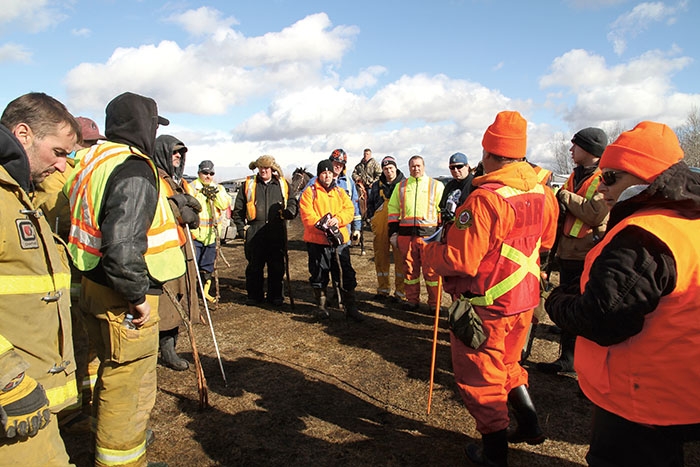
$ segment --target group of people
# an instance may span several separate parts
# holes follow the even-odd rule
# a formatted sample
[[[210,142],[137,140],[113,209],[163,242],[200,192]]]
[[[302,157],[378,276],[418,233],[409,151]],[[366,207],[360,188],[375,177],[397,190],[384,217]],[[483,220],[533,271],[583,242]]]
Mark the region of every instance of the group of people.
[[[146,427],[156,398],[156,365],[159,349],[162,363],[176,370],[186,370],[189,364],[174,351],[182,319],[201,320],[194,284],[199,280],[205,299],[214,269],[218,219],[231,202],[223,187],[213,183],[213,163],[205,160],[199,166],[199,179],[189,186],[182,178],[187,147],[172,135],[155,136],[159,127],[170,123],[159,115],[154,99],[128,92],[115,97],[107,104],[104,136],[94,121],[84,117],[74,118],[62,103],[43,93],[28,93],[10,102],[0,118],[0,191],[3,213],[2,279],[4,299],[0,311],[0,456],[7,465],[69,465],[69,459],[58,429],[91,414],[93,421],[95,466],[146,465],[145,451],[153,433]]]
[[[689,238],[700,213],[700,176],[687,168],[677,137],[667,125],[644,121],[609,144],[603,129],[585,128],[573,135],[571,151],[576,168],[557,195],[546,183],[551,173],[527,162],[527,121],[516,111],[502,111],[483,134],[481,163],[472,170],[464,153],[454,153],[448,160],[453,179],[446,184],[426,175],[423,157],[411,156],[406,177],[392,155],[375,162],[370,149],[348,177],[346,152],[338,148],[317,164],[316,175],[304,186],[290,185],[273,156],[263,155],[248,165],[258,173],[247,178],[232,205],[232,221],[245,240],[247,305],[283,303],[287,221],[301,216],[317,318],[328,318],[329,285],[350,320],[364,321],[356,295],[357,280],[348,249],[368,220],[373,230],[378,300],[393,300],[410,312],[420,309],[420,282],[426,283],[428,305],[436,308],[441,284],[454,300],[448,312],[453,369],[458,389],[483,442],[466,446],[467,461],[477,466],[507,466],[509,443],[541,444],[546,438],[528,390],[529,377],[520,360],[546,280],[540,258],[549,257],[545,273],[558,268],[561,283],[546,297],[545,310],[561,331],[561,357],[538,367],[550,373],[575,372],[594,410],[588,462],[594,466],[683,466],[683,443],[700,435],[700,409],[694,398],[700,375],[689,362],[699,355],[700,323],[694,316],[700,292],[699,247]],[[159,127],[169,125],[152,98],[125,92],[107,104],[104,136],[91,119],[73,117],[62,103],[43,93],[28,93],[9,103],[0,117],[0,191],[3,229],[0,320],[0,458],[9,465],[69,465],[55,417],[88,407],[94,420],[95,466],[144,465],[149,436],[148,420],[156,398],[156,360],[177,371],[189,366],[175,351],[180,321],[202,319],[195,289],[199,286],[204,303],[219,299],[209,293],[215,276],[220,217],[231,201],[223,187],[214,183],[214,163],[202,160],[194,183],[183,180],[187,146],[173,135],[156,135]],[[364,220],[359,209],[359,196],[367,196]],[[391,254],[395,264],[393,295],[390,278]]]

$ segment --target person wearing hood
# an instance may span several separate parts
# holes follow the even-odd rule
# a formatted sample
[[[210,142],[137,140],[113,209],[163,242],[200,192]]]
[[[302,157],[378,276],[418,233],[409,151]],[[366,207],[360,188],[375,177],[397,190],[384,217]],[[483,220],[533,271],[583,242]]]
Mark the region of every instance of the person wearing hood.
[[[188,184],[183,178],[187,148],[180,140],[170,135],[161,135],[156,138],[154,153],[154,160],[161,183],[161,189],[165,192],[177,223],[183,254],[186,260],[186,274],[163,285],[168,288],[179,301],[182,308],[189,311],[189,318],[192,323],[201,323],[197,293],[197,270],[194,258],[189,228],[197,228],[199,224],[199,213],[202,209],[200,204],[189,192]],[[177,354],[176,349],[180,326],[182,319],[176,307],[168,297],[163,297],[159,302],[159,343],[160,359],[163,365],[177,371],[187,370],[189,366],[188,362]]]
[[[360,323],[365,318],[357,309],[355,290],[357,285],[356,274],[351,262],[348,241],[349,232],[346,227],[352,222],[355,210],[352,202],[346,191],[336,184],[334,176],[334,163],[330,160],[321,160],[317,166],[317,174],[312,185],[303,190],[299,202],[299,211],[304,229],[303,238],[307,246],[309,271],[310,275],[309,281],[313,289],[317,307],[315,313],[317,318],[322,319],[330,318],[326,308],[327,290],[330,275],[340,288],[340,295],[347,318]]]
[[[459,391],[482,436],[483,448],[471,443],[466,448],[467,457],[474,466],[507,466],[508,442],[535,444],[541,443],[546,439],[539,425],[536,412],[527,389],[528,373],[520,364],[521,353],[526,341],[534,310],[540,299],[539,268],[540,249],[550,249],[554,242],[557,219],[552,211],[545,209],[547,188],[538,182],[537,174],[525,159],[527,145],[527,122],[517,111],[502,111],[482,136],[484,175],[473,178],[474,189],[455,213],[455,222],[448,225],[442,242],[429,242],[424,249],[425,260],[438,274],[444,277],[445,291],[458,298],[457,303],[469,304],[476,316],[474,320],[483,322],[484,341],[474,342],[451,317],[450,336],[453,369]],[[510,421],[508,402],[518,423],[508,432]]]
[[[284,301],[283,281],[285,269],[285,251],[287,247],[287,236],[286,221],[296,218],[297,212],[297,202],[296,193],[290,193],[288,183],[274,157],[270,155],[262,155],[248,165],[251,170],[257,169],[258,173],[247,177],[235,200],[232,212],[232,219],[240,236],[245,238],[244,252],[248,263],[245,273],[247,296],[246,305],[255,305],[264,302],[265,298],[264,284],[265,280],[264,271],[267,265],[267,301],[274,306],[281,306]]]
[[[50,227],[41,211],[36,209],[32,199],[34,184],[40,183],[53,172],[65,170],[67,157],[80,137],[80,127],[62,103],[43,93],[30,93],[19,97],[8,104],[0,118],[0,205],[3,236],[0,259],[0,287],[3,299],[0,303],[0,457],[4,465],[69,465],[70,461],[54,417],[63,409],[77,402],[76,366],[73,350],[70,305],[70,270],[64,247],[55,240]]]
[[[574,363],[581,390],[594,405],[590,446],[586,459],[590,465],[683,466],[683,443],[700,438],[700,406],[697,401],[700,376],[697,363],[700,358],[700,323],[697,305],[700,301],[700,247],[694,234],[700,224],[700,175],[689,170],[677,137],[669,126],[644,120],[629,131],[623,132],[603,153],[599,164],[602,182],[597,189],[611,209],[605,235],[587,254],[580,283],[555,288],[545,302],[546,312],[560,328],[577,336]]]
[[[374,234],[373,245],[375,268],[377,276],[377,292],[374,298],[378,300],[384,300],[391,297],[390,274],[390,269],[393,255],[394,269],[394,291],[393,300],[399,302],[405,300],[405,289],[403,263],[400,253],[396,247],[389,242],[388,223],[388,202],[396,186],[405,179],[404,174],[397,168],[396,159],[392,156],[385,156],[380,163],[382,172],[378,180],[371,185],[368,197],[366,217],[370,219],[372,230]]]
[[[156,398],[156,369],[158,349],[158,306],[163,284],[185,274],[185,264],[175,218],[159,182],[157,169],[152,159],[158,126],[170,124],[168,120],[159,116],[156,103],[153,99],[126,91],[114,98],[106,107],[105,135],[107,141],[92,147],[80,160],[64,189],[70,201],[72,218],[68,246],[75,266],[83,273],[80,306],[85,318],[90,341],[94,345],[100,364],[93,405],[95,419],[95,466],[145,464],[147,423]]]

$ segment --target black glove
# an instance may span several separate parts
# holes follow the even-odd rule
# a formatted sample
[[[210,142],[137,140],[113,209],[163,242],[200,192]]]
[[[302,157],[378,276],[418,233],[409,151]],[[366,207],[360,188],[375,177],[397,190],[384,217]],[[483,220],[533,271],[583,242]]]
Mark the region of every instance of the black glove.
[[[281,211],[281,215],[282,219],[287,220],[291,220],[295,218],[297,214],[298,210],[298,201],[294,198],[290,198],[287,202],[287,207]]]
[[[49,402],[42,386],[36,380],[23,373],[14,379],[16,385],[10,389],[0,391],[0,425],[4,436],[8,438],[33,436],[50,422]]]
[[[218,187],[217,187],[213,185],[205,185],[201,190],[202,194],[209,200],[215,200],[218,192]]]
[[[194,197],[188,194],[183,195],[187,198],[186,206],[190,208],[196,212],[196,213],[200,213],[202,211],[202,207],[199,201]]]
[[[191,229],[197,229],[199,226],[200,218],[199,213],[189,206],[185,206],[180,209],[181,223],[187,225]]]

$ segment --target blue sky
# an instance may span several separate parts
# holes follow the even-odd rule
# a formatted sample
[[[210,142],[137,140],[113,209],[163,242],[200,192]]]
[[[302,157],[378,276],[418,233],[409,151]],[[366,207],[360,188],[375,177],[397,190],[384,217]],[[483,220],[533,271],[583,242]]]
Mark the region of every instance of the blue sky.
[[[105,105],[115,96],[127,90],[154,98],[171,125],[160,130],[183,140],[188,147],[186,171],[194,174],[201,159],[213,159],[219,180],[249,175],[248,163],[264,153],[274,155],[288,176],[296,165],[312,169],[338,146],[348,151],[350,169],[360,160],[364,147],[372,148],[377,158],[393,154],[406,174],[409,156],[423,154],[429,175],[447,174],[447,157],[458,150],[467,154],[473,166],[480,159],[482,134],[500,110],[519,110],[528,121],[528,159],[551,168],[553,147],[584,126],[631,128],[641,120],[657,120],[676,128],[694,108],[700,108],[700,7],[687,0],[644,2],[619,0],[499,1],[492,0],[372,1],[359,0],[351,2],[288,0],[226,1],[91,0],[4,0],[0,15],[0,107],[27,91],[43,91],[63,101],[74,114],[93,118],[103,130]]]

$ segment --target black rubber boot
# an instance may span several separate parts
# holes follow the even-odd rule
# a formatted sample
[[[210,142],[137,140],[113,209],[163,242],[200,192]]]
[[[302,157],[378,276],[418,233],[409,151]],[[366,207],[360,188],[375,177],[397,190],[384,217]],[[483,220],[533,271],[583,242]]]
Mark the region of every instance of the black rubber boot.
[[[524,442],[531,445],[541,444],[546,438],[539,424],[536,411],[526,386],[522,385],[511,390],[508,396],[508,400],[511,405],[513,414],[517,423],[517,427],[508,429],[508,441],[511,443],[520,443]]]
[[[329,312],[327,311],[326,304],[327,299],[326,292],[326,288],[313,288],[315,298],[317,307],[314,313],[317,319],[329,319]]]
[[[480,447],[476,444],[470,444],[466,446],[465,451],[467,458],[469,464],[473,466],[488,467],[507,467],[508,442],[506,429],[495,432],[482,435],[482,439],[483,447]]]
[[[345,310],[346,318],[354,320],[356,322],[361,322],[365,319],[363,315],[358,311],[356,301],[355,295],[355,291],[354,290],[350,291],[342,291],[342,302]]]
[[[186,371],[189,367],[189,363],[185,360],[178,356],[175,349],[176,344],[177,328],[174,333],[171,331],[165,331],[160,333],[159,345],[161,354],[161,361],[163,365],[177,371]]]
[[[540,371],[551,374],[557,374],[561,373],[568,374],[575,374],[573,365],[574,361],[574,355],[576,336],[564,331],[563,330],[560,337],[561,347],[561,352],[560,356],[556,361],[549,363],[541,362],[536,364],[536,368]]]

